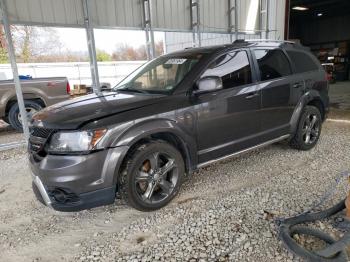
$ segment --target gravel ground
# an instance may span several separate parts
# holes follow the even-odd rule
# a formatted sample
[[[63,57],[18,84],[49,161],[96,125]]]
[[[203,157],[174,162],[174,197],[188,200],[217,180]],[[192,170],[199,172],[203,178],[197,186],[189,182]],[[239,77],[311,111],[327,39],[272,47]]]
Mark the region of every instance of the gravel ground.
[[[350,123],[325,122],[319,145],[311,151],[303,152],[290,149],[285,143],[280,143],[201,169],[189,180],[185,182],[179,195],[166,207],[156,212],[144,213],[131,209],[118,201],[113,205],[75,213],[61,213],[48,209],[35,200],[31,190],[31,179],[24,150],[18,149],[0,153],[0,248],[1,252],[0,261],[205,261],[300,261],[285,249],[276,236],[276,229],[272,217],[293,215],[311,206],[334,183],[334,179],[341,172],[350,169]],[[311,225],[329,232],[338,238],[341,234],[331,229],[328,220]],[[345,196],[346,184],[343,180],[336,195],[328,205],[336,202]],[[297,240],[312,246],[313,242],[300,236]]]
[[[24,137],[22,133],[18,133],[7,124],[1,120],[0,121],[0,145],[3,144],[14,142],[18,142],[24,140]]]

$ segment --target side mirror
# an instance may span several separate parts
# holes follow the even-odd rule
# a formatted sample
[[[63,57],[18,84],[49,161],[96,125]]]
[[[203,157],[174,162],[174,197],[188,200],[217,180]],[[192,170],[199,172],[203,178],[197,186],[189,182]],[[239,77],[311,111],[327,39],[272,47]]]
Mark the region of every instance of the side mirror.
[[[196,89],[193,90],[194,95],[195,94],[199,94],[206,93],[214,91],[221,90],[223,87],[222,81],[220,77],[216,76],[207,76],[202,78],[197,81]]]

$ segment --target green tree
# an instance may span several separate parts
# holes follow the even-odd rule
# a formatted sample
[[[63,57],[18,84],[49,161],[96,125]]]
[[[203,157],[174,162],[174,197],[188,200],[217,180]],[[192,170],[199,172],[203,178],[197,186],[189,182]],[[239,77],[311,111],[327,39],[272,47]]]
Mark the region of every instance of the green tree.
[[[6,46],[6,43],[4,30],[2,25],[0,25],[0,62],[1,64],[6,63],[8,63],[8,58]]]
[[[97,61],[103,62],[104,61],[111,61],[112,59],[111,55],[106,52],[102,50],[97,49],[96,52]]]
[[[0,64],[9,63],[7,52],[8,51],[4,48],[0,47]]]

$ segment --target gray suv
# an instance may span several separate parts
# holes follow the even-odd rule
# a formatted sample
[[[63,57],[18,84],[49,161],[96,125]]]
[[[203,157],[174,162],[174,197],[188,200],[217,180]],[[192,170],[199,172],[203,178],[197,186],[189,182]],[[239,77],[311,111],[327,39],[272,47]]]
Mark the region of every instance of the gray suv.
[[[92,94],[48,107],[34,115],[30,127],[29,156],[31,170],[33,174],[33,188],[39,200],[48,206],[61,211],[74,211],[113,203],[118,195],[137,210],[149,211],[163,207],[176,196],[184,179],[197,169],[223,159],[282,140],[288,140],[292,148],[308,150],[315,146],[319,138],[322,124],[328,112],[328,85],[325,72],[319,62],[304,46],[290,42],[266,41],[245,41],[241,40],[228,45],[189,49],[161,56],[143,65],[124,79],[110,93]]]

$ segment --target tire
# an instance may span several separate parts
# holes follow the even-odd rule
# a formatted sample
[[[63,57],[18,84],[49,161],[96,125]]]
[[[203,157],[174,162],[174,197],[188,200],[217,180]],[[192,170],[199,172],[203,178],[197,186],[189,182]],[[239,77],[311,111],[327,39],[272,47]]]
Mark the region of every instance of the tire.
[[[8,116],[6,116],[2,119],[5,123],[10,124],[9,121]]]
[[[300,150],[304,150],[304,151],[312,149],[317,143],[319,139],[321,133],[322,125],[322,117],[319,109],[313,106],[306,106],[303,110],[298,125],[296,132],[290,142],[290,147]]]
[[[22,125],[20,118],[20,115],[19,106],[17,102],[11,106],[8,116],[9,123],[13,128],[20,132],[24,131],[23,130]],[[24,101],[26,110],[28,113],[28,118],[31,118],[33,114],[41,110],[42,108],[42,106],[38,103],[34,101],[26,100],[28,101]]]
[[[173,146],[163,141],[156,140],[139,146],[128,155],[125,161],[124,168],[119,177],[119,187],[120,197],[124,200],[131,206],[140,211],[151,211],[159,209],[168,204],[177,194],[182,183],[185,171],[184,161],[180,152]]]

